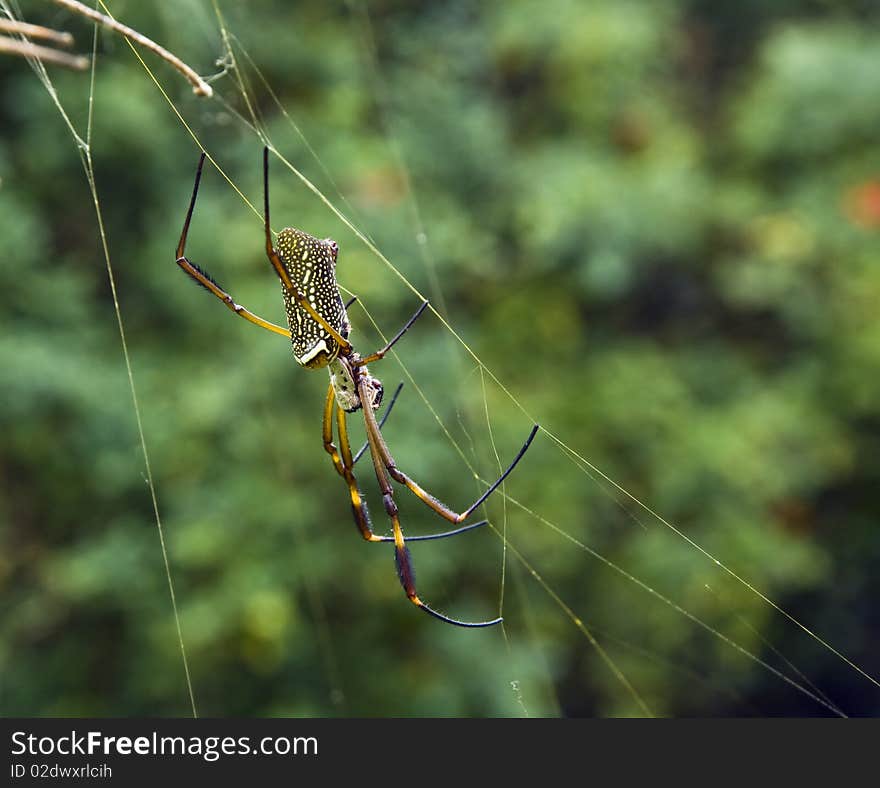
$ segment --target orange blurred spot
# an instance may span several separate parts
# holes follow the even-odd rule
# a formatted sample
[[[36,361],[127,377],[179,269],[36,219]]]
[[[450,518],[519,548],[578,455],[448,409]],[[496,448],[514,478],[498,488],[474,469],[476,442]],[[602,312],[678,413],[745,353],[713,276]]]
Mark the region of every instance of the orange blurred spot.
[[[880,228],[880,180],[869,180],[851,188],[847,192],[844,199],[844,211],[850,221],[856,225],[868,229],[875,229]]]

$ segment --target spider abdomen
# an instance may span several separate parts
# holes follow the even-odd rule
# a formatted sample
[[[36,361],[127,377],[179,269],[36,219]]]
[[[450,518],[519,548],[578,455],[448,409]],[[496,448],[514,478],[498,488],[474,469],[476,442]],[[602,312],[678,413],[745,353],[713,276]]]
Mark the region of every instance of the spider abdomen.
[[[344,338],[348,337],[350,326],[335,276],[337,245],[330,239],[320,240],[302,231],[292,228],[286,228],[278,234],[276,250],[293,284],[323,319]],[[284,299],[294,356],[299,363],[308,368],[319,368],[325,366],[339,355],[340,345],[297,301],[294,295],[282,284]]]

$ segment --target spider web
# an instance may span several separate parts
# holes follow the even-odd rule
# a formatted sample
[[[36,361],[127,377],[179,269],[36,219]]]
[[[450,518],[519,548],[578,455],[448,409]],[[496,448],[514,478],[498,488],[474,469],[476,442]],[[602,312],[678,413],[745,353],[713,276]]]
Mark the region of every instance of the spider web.
[[[424,295],[362,228],[365,224],[312,143],[294,120],[294,110],[279,98],[246,47],[231,33],[216,0],[212,1],[213,23],[223,45],[223,70],[213,81],[215,99],[254,142],[268,145],[274,157],[302,187],[301,200],[308,193],[350,231],[390,281],[397,281],[397,297],[412,306],[429,295],[433,318],[443,329],[443,340],[457,384],[457,424],[450,424],[422,370],[411,370],[412,355],[403,350],[392,353],[409,395],[421,403],[479,493],[500,473],[511,450],[506,442],[501,446],[498,425],[518,411],[523,435],[531,423],[544,423],[540,411],[534,412],[489,367],[451,323],[432,248],[402,149],[393,132],[384,100],[385,85],[377,62],[366,6],[353,2],[355,26],[361,37],[363,61],[369,70],[386,136],[410,209],[411,232],[429,288]],[[499,544],[498,611],[508,618],[501,631],[509,654],[518,638],[526,639],[540,652],[539,619],[546,607],[533,601],[536,589],[574,630],[619,685],[624,713],[655,714],[653,703],[629,677],[629,666],[634,659],[670,664],[663,654],[635,643],[625,624],[617,631],[593,623],[564,598],[527,543],[522,522],[556,534],[560,548],[608,575],[610,588],[622,583],[633,599],[653,602],[727,649],[835,715],[846,713],[754,629],[751,633],[779,658],[775,665],[731,635],[625,568],[625,564],[595,549],[571,527],[542,516],[519,492],[531,457],[527,454],[522,466],[494,494],[495,501],[485,510]],[[566,478],[587,481],[621,516],[653,537],[659,531],[679,542],[690,554],[706,561],[705,594],[717,599],[721,608],[734,615],[735,605],[724,598],[733,587],[762,602],[876,688],[879,682],[730,566],[605,473],[582,452],[542,425],[538,438],[542,453]],[[48,74],[38,63],[34,65],[70,132],[83,165],[93,199],[137,426],[192,713],[197,716],[198,665],[189,665],[174,580],[174,560],[167,550],[160,510],[161,499],[150,463],[149,434],[144,430],[130,358],[92,158],[92,113],[96,76],[100,78],[96,31],[89,94],[89,113],[84,136],[68,117]],[[196,123],[198,108],[183,108],[134,46],[131,50],[177,120],[259,222],[262,213],[221,165],[221,155],[207,144]],[[329,617],[316,581],[305,573],[303,580],[333,702],[342,705],[344,679]],[[290,160],[276,139],[289,133],[300,140],[332,187],[332,198]],[[353,312],[359,331],[369,325],[379,342],[394,328],[378,318],[360,288],[342,289],[359,297]],[[532,702],[511,658],[509,682],[515,701],[524,714],[532,713]],[[263,115],[269,105],[288,124],[285,133],[270,127]],[[672,666],[693,679],[716,687],[719,683],[686,666]],[[309,551],[307,540],[295,527],[291,532],[295,550]],[[560,708],[550,691],[537,713]],[[541,653],[546,673],[541,681],[551,687],[549,656]],[[22,16],[16,6],[0,0],[9,16]],[[512,594],[515,600],[516,631],[509,626]],[[360,470],[361,487],[369,487],[367,472]],[[752,626],[741,619],[737,632]]]

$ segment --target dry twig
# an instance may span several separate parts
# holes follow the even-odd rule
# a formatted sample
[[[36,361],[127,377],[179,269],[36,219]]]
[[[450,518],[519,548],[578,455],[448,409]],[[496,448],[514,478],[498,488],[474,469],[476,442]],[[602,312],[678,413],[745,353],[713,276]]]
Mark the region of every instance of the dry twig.
[[[83,56],[73,55],[46,47],[37,45],[24,40],[0,35],[0,53],[38,58],[43,61],[67,67],[76,70],[86,70],[89,66],[89,58]]]
[[[179,58],[150,39],[129,27],[120,23],[110,16],[101,13],[85,5],[77,0],[53,0],[56,4],[99,23],[117,32],[156,54],[177,69],[193,86],[193,91],[198,95],[209,97],[213,95],[213,90],[193,69],[184,63]]]
[[[0,35],[0,53],[29,57],[79,70],[87,69],[90,61],[87,57],[70,54],[32,43],[30,39],[39,39],[65,47],[73,45],[73,37],[70,33],[58,31],[12,18],[0,18],[0,33],[8,33],[12,35]],[[53,0],[56,4],[124,36],[131,41],[151,51],[170,64],[189,81],[197,95],[208,97],[214,95],[211,86],[177,56],[137,31],[119,22],[108,14],[104,14],[75,0]],[[6,14],[11,15],[9,8],[3,4]]]
[[[75,42],[71,33],[58,31],[49,28],[12,19],[0,18],[0,33],[11,33],[24,36],[28,38],[45,40],[60,46],[69,47]]]

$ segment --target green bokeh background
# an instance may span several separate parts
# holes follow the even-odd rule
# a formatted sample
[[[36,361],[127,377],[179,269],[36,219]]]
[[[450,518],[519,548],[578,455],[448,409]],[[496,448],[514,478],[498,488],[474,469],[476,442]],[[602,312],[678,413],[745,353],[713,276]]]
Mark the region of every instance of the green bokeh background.
[[[413,547],[422,596],[441,610],[468,619],[505,615],[505,627],[469,632],[438,623],[406,604],[388,550],[357,538],[343,485],[320,447],[325,375],[297,369],[286,342],[234,318],[176,270],[174,254],[199,148],[123,39],[99,37],[92,144],[96,178],[198,711],[204,715],[731,715],[817,715],[831,712],[772,672],[771,667],[853,716],[880,712],[879,687],[716,565],[691,539],[872,676],[880,666],[880,534],[880,4],[868,0],[447,2],[221,3],[241,77],[274,145],[424,293],[512,395],[508,397],[434,315],[425,317],[399,346],[400,359],[374,366],[388,387],[407,382],[385,434],[401,466],[453,507],[464,507],[481,489],[470,468],[488,479],[519,447],[532,419],[681,531],[676,533],[541,432],[526,459],[486,509],[496,529]],[[192,713],[97,221],[75,145],[47,93],[23,60],[0,59],[0,585],[0,713],[7,715],[181,715]],[[215,99],[199,99],[167,64],[143,54],[171,101],[242,195],[208,165],[187,250],[245,305],[272,320],[284,320],[278,285],[261,252],[260,203],[260,142],[232,68],[214,82]],[[282,163],[273,159],[273,219],[340,242],[339,281],[361,300],[351,311],[357,347],[366,352],[382,343],[368,315],[390,336],[418,304],[418,297]],[[110,4],[113,13],[210,75],[225,51],[220,26],[208,0]],[[89,76],[53,68],[50,74],[77,130],[86,133]],[[35,0],[21,4],[26,19],[74,31],[80,52],[90,49],[90,23]],[[403,490],[398,496],[408,534],[429,533],[442,523]],[[367,461],[359,471],[380,531],[382,509]],[[750,651],[760,665],[706,627]]]

